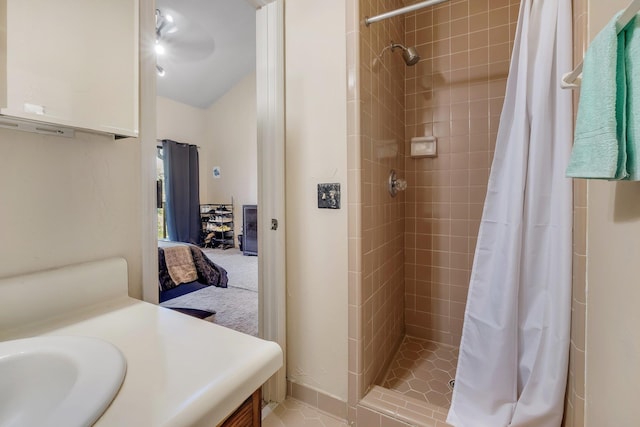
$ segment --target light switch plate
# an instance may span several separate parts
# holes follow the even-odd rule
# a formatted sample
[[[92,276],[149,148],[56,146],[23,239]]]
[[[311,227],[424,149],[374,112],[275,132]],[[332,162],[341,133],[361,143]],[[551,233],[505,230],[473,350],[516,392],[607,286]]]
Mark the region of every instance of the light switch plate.
[[[321,183],[323,184],[318,184],[317,188],[318,208],[329,209],[340,209],[340,183]]]

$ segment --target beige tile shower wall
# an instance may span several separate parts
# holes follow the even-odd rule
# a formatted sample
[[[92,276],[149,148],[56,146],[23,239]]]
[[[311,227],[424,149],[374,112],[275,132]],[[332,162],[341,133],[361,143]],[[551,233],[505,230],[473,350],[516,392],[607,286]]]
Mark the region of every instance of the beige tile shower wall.
[[[585,349],[586,273],[586,251],[587,185],[586,181],[575,179],[574,184],[574,219],[573,242],[573,279],[572,302],[571,339],[569,370],[563,427],[584,427],[585,383]],[[586,0],[573,0],[573,6],[574,64],[578,64],[583,58],[588,39],[587,30],[588,17]],[[574,116],[577,111],[577,106],[579,95],[579,90],[574,90]]]
[[[361,249],[362,263],[361,309],[362,333],[360,344],[362,349],[362,375],[359,389],[361,393],[380,377],[399,344],[404,333],[403,310],[404,288],[403,278],[404,214],[404,193],[393,199],[386,188],[390,169],[395,169],[400,177],[404,177],[404,81],[406,68],[399,51],[393,52],[387,50],[380,56],[385,46],[389,46],[391,42],[404,43],[404,21],[401,16],[360,28],[360,121],[362,245]],[[367,17],[404,6],[402,0],[360,0],[359,5],[360,21]]]
[[[516,0],[452,0],[445,3],[406,15],[406,44],[416,45],[423,58],[417,66],[408,68],[406,76],[406,170],[409,186],[406,197],[405,244],[405,318],[407,334],[457,346],[460,340],[469,279],[504,95],[520,2]],[[438,157],[415,159],[409,157],[409,138],[434,134],[438,139]]]

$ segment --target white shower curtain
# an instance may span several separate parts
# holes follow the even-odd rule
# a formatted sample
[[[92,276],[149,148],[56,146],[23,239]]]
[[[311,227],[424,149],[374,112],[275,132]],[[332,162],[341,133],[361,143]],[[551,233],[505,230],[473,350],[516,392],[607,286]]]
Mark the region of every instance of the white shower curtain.
[[[562,74],[572,68],[572,17],[570,0],[522,0],[505,99],[471,277],[454,392],[447,422],[457,427],[557,427],[561,425],[568,364],[571,302],[572,214],[572,182],[564,176],[570,153],[573,121],[570,91],[561,91],[559,84]]]

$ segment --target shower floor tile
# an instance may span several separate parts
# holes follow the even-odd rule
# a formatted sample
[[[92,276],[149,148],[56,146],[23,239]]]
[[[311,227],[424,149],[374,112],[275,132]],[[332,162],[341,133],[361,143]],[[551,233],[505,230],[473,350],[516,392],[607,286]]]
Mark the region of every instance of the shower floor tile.
[[[458,348],[443,344],[411,337],[405,337],[383,381],[382,386],[388,389],[396,391],[410,397],[422,400],[445,409],[450,407],[452,392],[449,381],[455,378],[458,356]]]

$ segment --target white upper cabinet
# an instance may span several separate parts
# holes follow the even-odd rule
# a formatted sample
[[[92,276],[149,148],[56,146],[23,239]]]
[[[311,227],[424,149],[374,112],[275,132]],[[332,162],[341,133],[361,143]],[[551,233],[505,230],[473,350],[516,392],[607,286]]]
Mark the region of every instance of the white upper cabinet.
[[[139,90],[138,51],[138,0],[0,0],[0,114],[16,118],[110,134],[134,137],[138,135]]]

